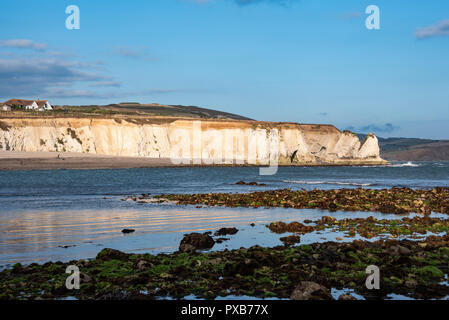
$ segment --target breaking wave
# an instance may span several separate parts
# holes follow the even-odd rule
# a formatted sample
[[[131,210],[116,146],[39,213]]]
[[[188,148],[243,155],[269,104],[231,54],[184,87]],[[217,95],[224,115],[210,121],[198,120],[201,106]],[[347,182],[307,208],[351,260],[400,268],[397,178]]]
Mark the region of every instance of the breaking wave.
[[[373,186],[376,184],[368,183],[346,182],[338,181],[314,181],[296,180],[284,180],[282,181],[286,183],[303,184],[308,184],[313,185],[317,184],[336,185],[340,185],[359,186]]]
[[[422,166],[420,164],[416,164],[412,162],[409,161],[409,162],[397,164],[391,164],[387,166],[389,167],[418,167]]]

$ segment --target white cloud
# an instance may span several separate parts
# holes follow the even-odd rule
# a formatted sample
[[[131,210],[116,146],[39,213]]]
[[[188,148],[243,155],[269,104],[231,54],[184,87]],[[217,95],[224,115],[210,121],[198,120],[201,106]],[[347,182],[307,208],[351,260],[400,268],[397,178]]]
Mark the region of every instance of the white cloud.
[[[445,20],[443,20],[438,22],[437,24],[422,28],[418,29],[415,34],[416,38],[421,39],[433,37],[438,36],[449,36],[449,19]]]
[[[42,51],[46,49],[47,48],[47,44],[41,43],[26,39],[12,39],[8,40],[0,40],[0,47],[17,48],[33,49],[38,51]]]

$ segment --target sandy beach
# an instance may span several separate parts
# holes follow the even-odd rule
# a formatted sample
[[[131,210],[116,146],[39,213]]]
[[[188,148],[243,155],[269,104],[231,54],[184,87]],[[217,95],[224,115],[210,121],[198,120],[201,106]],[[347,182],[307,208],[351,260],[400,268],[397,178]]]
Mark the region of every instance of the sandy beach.
[[[0,170],[44,170],[67,169],[103,169],[126,168],[166,167],[170,166],[174,166],[169,159],[141,158],[133,157],[120,157],[81,153],[36,152],[0,151]]]

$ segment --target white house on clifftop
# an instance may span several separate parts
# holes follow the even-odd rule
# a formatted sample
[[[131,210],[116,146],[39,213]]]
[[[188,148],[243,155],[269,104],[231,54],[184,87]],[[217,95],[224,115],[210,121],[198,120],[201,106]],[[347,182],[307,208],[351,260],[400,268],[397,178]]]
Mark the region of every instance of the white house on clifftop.
[[[22,108],[28,110],[35,110],[40,111],[53,110],[53,108],[50,103],[46,100],[35,100],[15,99],[11,99],[5,102],[4,101],[4,105]]]

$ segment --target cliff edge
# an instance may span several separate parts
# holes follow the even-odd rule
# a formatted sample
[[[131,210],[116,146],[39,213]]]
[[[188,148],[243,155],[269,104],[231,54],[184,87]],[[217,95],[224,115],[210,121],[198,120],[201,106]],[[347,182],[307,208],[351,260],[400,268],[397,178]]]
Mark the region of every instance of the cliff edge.
[[[248,164],[265,165],[274,159],[282,165],[374,165],[388,163],[381,158],[377,138],[371,133],[361,143],[356,134],[347,131],[342,132],[331,125],[321,125],[265,122],[238,120],[156,119],[152,117],[137,117],[95,118],[58,117],[54,118],[18,118],[10,117],[0,119],[0,150],[25,151],[73,152],[117,156],[159,158],[170,158],[176,164]]]

